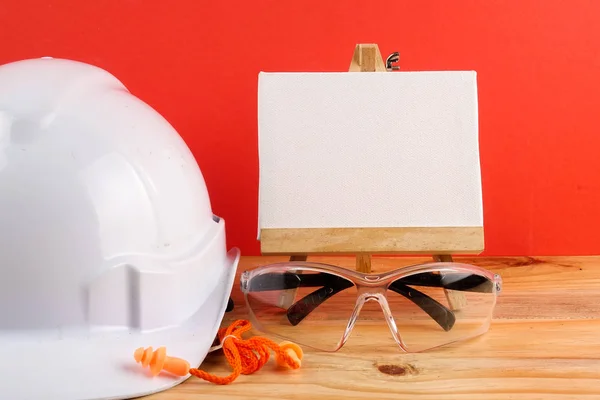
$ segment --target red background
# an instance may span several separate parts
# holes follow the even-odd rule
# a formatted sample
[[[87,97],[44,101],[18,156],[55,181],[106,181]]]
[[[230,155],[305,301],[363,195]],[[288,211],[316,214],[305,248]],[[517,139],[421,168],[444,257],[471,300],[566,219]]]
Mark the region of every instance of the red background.
[[[258,71],[347,71],[355,43],[378,43],[384,57],[395,50],[400,52],[402,70],[472,69],[478,72],[481,147],[487,255],[599,254],[597,227],[600,215],[600,158],[600,2],[590,1],[375,1],[337,0],[267,1],[144,1],[140,0],[48,1],[4,0],[0,2],[0,63],[41,56],[69,58],[94,64],[115,74],[129,89],[168,119],[184,138],[199,161],[210,192],[214,212],[227,220],[229,246],[240,246],[245,255],[258,254],[260,246],[256,240],[257,185],[256,106]]]

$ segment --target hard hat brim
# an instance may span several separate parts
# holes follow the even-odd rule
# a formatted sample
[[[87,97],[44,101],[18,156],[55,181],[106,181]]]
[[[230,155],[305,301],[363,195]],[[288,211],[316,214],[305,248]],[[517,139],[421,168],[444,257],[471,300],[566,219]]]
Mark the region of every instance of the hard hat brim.
[[[227,255],[227,264],[223,276],[201,308],[183,325],[141,334],[129,331],[118,334],[110,332],[85,336],[32,341],[16,337],[0,336],[0,360],[11,360],[9,364],[0,363],[0,393],[8,399],[15,400],[27,399],[68,400],[125,399],[153,394],[170,388],[186,380],[189,376],[179,377],[163,372],[153,378],[148,368],[144,368],[134,360],[134,351],[140,347],[166,347],[169,354],[187,360],[193,368],[198,367],[206,357],[222,321],[236,274],[240,254],[238,249],[232,249]]]

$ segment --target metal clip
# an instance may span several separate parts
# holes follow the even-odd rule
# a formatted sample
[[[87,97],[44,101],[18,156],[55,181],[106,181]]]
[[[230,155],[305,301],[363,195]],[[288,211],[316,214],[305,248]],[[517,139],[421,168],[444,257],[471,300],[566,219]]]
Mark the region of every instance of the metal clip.
[[[386,65],[386,70],[391,71],[398,70],[401,68],[398,66],[393,64],[398,62],[399,60],[399,52],[394,52],[388,56],[385,63]]]

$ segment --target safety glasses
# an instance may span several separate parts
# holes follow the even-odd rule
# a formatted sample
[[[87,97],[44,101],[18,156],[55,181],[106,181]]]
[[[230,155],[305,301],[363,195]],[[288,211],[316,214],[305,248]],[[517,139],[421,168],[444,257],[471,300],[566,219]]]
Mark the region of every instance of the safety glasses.
[[[241,289],[244,294],[252,323],[260,330],[303,345],[324,351],[337,351],[345,344],[360,314],[362,319],[374,320],[381,317],[381,311],[397,344],[406,352],[419,352],[471,338],[487,332],[502,283],[501,276],[472,265],[450,262],[437,262],[415,265],[380,274],[366,274],[328,264],[305,262],[284,262],[264,266],[244,272],[241,276]],[[370,306],[368,313],[363,306],[370,301],[378,302],[380,309],[375,316]]]

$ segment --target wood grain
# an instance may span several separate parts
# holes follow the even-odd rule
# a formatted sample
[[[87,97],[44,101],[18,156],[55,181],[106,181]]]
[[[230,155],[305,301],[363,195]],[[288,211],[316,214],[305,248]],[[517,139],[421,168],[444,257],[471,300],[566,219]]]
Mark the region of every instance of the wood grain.
[[[371,255],[369,254],[360,253],[356,255],[356,270],[363,273],[370,273],[372,272],[371,261]]]
[[[252,375],[240,377],[229,386],[219,386],[193,378],[165,392],[147,397],[150,400],[235,399],[359,399],[366,398],[389,399],[414,398],[425,399],[600,399],[600,257],[480,258],[454,258],[458,261],[480,265],[502,275],[504,283],[490,332],[476,339],[423,353],[409,354],[400,352],[392,340],[384,321],[359,321],[348,343],[338,353],[325,353],[306,349],[302,369],[295,371],[277,371],[271,361],[260,371]],[[426,257],[403,257],[389,258],[373,257],[372,268],[376,272],[431,260]],[[221,352],[209,354],[202,368],[210,372],[225,375],[231,372]],[[225,324],[237,318],[246,318],[246,310],[238,286],[234,285],[233,295],[236,305],[235,310],[225,317]],[[263,264],[288,259],[283,257],[247,257],[242,259],[239,272]],[[354,269],[354,257],[336,257],[314,259]]]
[[[269,228],[261,229],[261,253],[265,255],[296,254],[353,254],[361,252],[375,254],[479,254],[484,248],[484,232],[482,227],[441,227],[437,228],[411,227],[403,228]]]
[[[349,72],[385,72],[386,70],[384,62],[377,44],[356,44],[349,68]]]

